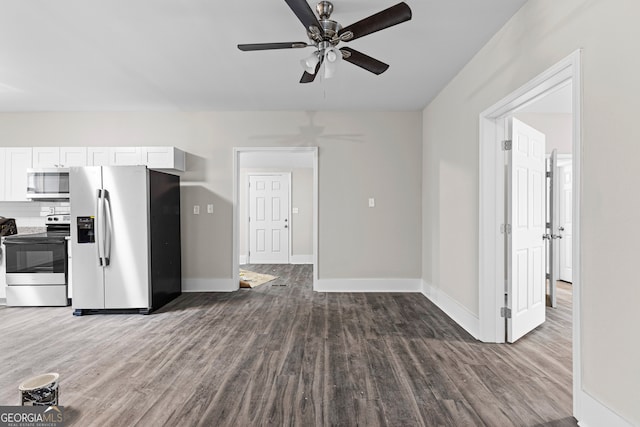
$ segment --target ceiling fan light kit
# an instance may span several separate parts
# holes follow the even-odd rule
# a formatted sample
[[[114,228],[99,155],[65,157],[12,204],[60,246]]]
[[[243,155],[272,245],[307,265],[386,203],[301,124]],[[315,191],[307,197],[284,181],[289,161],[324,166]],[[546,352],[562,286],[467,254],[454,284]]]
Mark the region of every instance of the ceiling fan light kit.
[[[288,5],[303,25],[306,30],[309,43],[301,42],[239,44],[238,48],[243,51],[282,49],[310,47],[314,47],[315,51],[308,57],[300,61],[304,71],[300,83],[308,83],[314,81],[320,67],[324,65],[323,78],[330,78],[334,75],[337,65],[342,59],[377,75],[382,73],[388,69],[389,65],[353,49],[345,47],[339,49],[335,47],[341,42],[347,42],[358,38],[407,21],[411,19],[412,13],[408,5],[403,2],[361,20],[344,28],[337,22],[330,19],[333,9],[333,4],[328,1],[320,1],[316,7],[317,16],[313,12],[305,0],[284,0]]]

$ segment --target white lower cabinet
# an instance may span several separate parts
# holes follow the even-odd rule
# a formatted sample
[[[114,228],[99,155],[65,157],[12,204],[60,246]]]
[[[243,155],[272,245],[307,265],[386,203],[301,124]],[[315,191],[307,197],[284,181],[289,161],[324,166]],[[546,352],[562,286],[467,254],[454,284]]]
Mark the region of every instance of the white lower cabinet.
[[[5,249],[4,244],[0,244],[0,304],[6,304],[6,276],[5,255]]]

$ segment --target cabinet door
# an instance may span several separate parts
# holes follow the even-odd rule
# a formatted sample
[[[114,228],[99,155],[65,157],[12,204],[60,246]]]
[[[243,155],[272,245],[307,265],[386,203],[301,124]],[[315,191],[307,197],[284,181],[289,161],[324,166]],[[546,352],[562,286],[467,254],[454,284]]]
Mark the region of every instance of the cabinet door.
[[[4,201],[6,196],[6,192],[5,190],[6,184],[6,180],[4,170],[0,172],[0,201]],[[6,149],[2,147],[0,147],[0,166],[4,169],[6,162],[5,164],[5,160],[6,154],[5,156]]]
[[[0,244],[0,298],[5,299],[6,297],[6,276],[5,271],[6,273],[5,260],[5,248],[3,244]]]
[[[5,201],[27,201],[27,169],[32,167],[32,148],[5,148],[5,155],[4,169],[5,177]]]
[[[32,162],[33,168],[52,168],[59,167],[60,163],[60,154],[59,147],[33,147],[33,151],[32,154],[33,158]]]
[[[118,166],[122,166],[143,165],[141,151],[141,147],[110,147],[110,165]]]
[[[163,169],[185,171],[185,157],[184,152],[174,147],[166,147],[141,147],[142,153],[142,161],[149,169]]]
[[[109,148],[105,147],[87,147],[87,166],[106,166],[110,165],[109,158]]]
[[[60,163],[64,168],[73,167],[87,166],[87,147],[60,147]]]

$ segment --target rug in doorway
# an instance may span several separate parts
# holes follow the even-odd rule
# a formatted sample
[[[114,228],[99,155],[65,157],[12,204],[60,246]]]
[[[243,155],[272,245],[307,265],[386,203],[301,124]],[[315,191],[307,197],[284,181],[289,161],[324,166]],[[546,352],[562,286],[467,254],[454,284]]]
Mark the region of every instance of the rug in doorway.
[[[278,277],[266,274],[258,273],[246,270],[240,269],[240,288],[253,288],[273,280]]]

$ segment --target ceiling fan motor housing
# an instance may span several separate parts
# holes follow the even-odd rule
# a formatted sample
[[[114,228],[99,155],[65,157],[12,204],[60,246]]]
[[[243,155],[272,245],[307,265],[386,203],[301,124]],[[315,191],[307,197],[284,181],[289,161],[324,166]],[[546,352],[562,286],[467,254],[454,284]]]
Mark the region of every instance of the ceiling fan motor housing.
[[[322,35],[318,32],[311,29],[307,32],[309,39],[316,45],[322,42],[327,42],[334,46],[335,46],[341,41],[338,34],[342,27],[339,23],[330,19],[329,18],[333,10],[333,4],[328,1],[322,1],[317,4],[316,10],[320,19],[319,22],[325,35]]]

